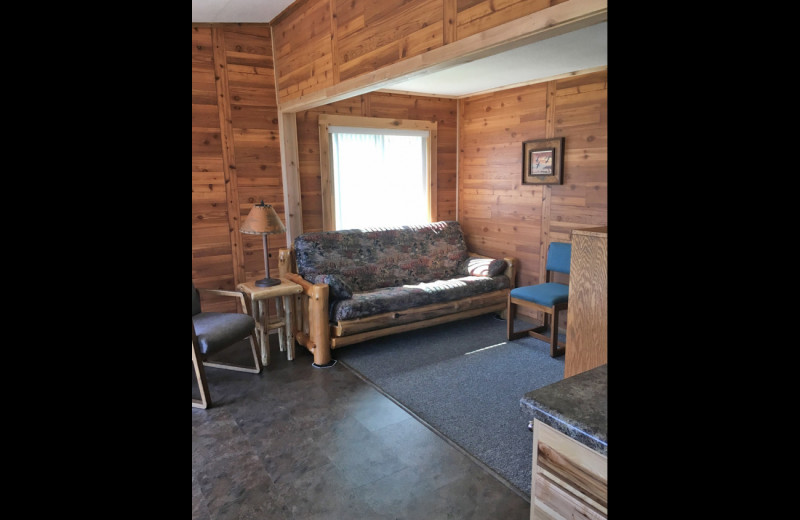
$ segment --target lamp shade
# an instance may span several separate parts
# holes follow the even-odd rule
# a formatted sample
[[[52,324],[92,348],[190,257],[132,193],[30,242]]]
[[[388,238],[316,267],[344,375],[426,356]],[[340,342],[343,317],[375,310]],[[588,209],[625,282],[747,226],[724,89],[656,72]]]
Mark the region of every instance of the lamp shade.
[[[264,204],[263,199],[260,204],[254,205],[243,224],[240,228],[240,232],[247,234],[276,234],[285,232],[285,228],[283,224],[273,208],[271,204]]]

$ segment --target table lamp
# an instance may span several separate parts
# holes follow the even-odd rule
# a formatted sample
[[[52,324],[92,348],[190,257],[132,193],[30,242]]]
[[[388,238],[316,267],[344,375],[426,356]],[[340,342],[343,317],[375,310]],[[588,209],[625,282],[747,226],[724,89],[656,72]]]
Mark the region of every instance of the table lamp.
[[[256,281],[255,285],[259,287],[267,287],[281,284],[281,279],[270,278],[269,274],[268,257],[268,243],[267,236],[271,234],[285,233],[285,228],[278,216],[270,204],[265,204],[263,199],[260,204],[254,205],[240,229],[240,232],[247,234],[262,234],[265,269],[265,278]]]

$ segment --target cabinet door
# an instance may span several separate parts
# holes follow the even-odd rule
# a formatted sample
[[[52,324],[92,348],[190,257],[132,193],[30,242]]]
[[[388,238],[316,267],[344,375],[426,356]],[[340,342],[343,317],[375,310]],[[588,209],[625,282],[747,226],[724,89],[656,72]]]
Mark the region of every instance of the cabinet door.
[[[607,519],[607,457],[583,445],[539,421],[534,420],[531,508],[531,520],[573,519],[577,518],[596,519]]]
[[[575,375],[607,363],[607,233],[603,227],[589,230],[574,230],[572,234],[572,247],[569,286],[569,303],[567,313],[566,350],[565,355],[565,378]]]

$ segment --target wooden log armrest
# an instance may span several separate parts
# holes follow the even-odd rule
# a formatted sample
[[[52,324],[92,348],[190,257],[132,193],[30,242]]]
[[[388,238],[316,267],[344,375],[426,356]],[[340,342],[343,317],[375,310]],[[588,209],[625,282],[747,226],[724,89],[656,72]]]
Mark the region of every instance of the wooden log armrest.
[[[329,289],[328,284],[313,284],[305,280],[298,274],[289,272],[282,276],[304,288],[302,294],[308,299],[307,305],[301,305],[301,312],[307,312],[308,334],[304,331],[296,331],[295,337],[299,343],[308,349],[314,355],[314,364],[320,366],[328,365],[331,360],[330,329],[328,311]]]
[[[509,278],[510,284],[510,289],[515,288],[515,283],[516,275],[518,264],[518,259],[515,257],[504,257],[503,259],[505,260],[507,265],[505,271],[502,273]],[[471,257],[482,258],[489,258],[493,259],[493,257],[482,255],[468,251],[468,255]]]
[[[516,286],[516,274],[518,270],[518,266],[519,260],[515,257],[504,257],[504,259],[507,263],[507,267],[504,273],[510,280],[510,289],[514,289]]]

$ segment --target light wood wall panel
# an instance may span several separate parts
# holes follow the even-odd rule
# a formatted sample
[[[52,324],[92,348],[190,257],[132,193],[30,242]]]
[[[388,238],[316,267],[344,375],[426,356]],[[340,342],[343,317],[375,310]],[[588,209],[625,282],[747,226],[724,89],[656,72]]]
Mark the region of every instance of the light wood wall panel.
[[[456,220],[457,101],[452,99],[421,97],[398,94],[373,92],[303,112],[297,114],[298,147],[300,159],[300,181],[302,193],[303,232],[319,231],[323,230],[318,125],[320,114],[334,114],[433,121],[437,122],[438,141],[437,152],[437,220]]]
[[[572,229],[607,225],[607,158],[608,142],[607,119],[607,70],[570,78],[469,97],[460,100],[459,169],[459,219],[465,232],[470,249],[487,256],[498,257],[509,255],[519,258],[517,286],[541,283],[547,244],[551,241],[569,242]],[[522,185],[522,149],[524,141],[565,136],[563,185],[550,186]]]
[[[262,200],[273,205],[284,221],[274,68],[270,27],[266,24],[193,24],[192,91],[192,276],[197,287],[233,289],[239,282],[264,277],[262,237],[240,234],[237,228],[252,206]],[[204,310],[231,311],[236,307],[229,298],[203,300]],[[270,240],[270,268],[277,273],[277,251],[285,241],[285,235],[271,235]]]
[[[276,70],[278,95],[282,101],[298,97],[308,92],[319,90],[334,83],[333,71],[331,0],[307,0],[298,2],[282,17],[280,22],[273,25],[273,43],[274,55],[277,61]]]
[[[375,76],[375,72],[434,51],[441,51],[432,61],[456,58],[459,53],[470,53],[481,50],[481,40],[465,41],[469,38],[534,15],[557,5],[553,19],[543,12],[538,20],[529,20],[531,33],[568,23],[580,23],[583,16],[602,16],[597,8],[606,9],[602,2],[578,0],[297,0],[272,21],[278,83],[278,96],[282,106],[292,105],[301,110],[319,104],[308,105],[288,103],[299,98],[310,100],[322,92],[341,83],[351,86],[353,94],[363,93],[352,80],[359,78],[370,84],[385,78]],[[511,40],[524,34],[529,22],[512,28]],[[425,60],[421,58],[416,69],[425,68]],[[450,55],[442,47],[458,48]],[[330,93],[339,101],[341,93]]]
[[[526,15],[536,12],[551,6],[565,2],[569,0],[457,0],[456,29],[456,39],[462,39],[472,35],[503,24]]]
[[[443,45],[443,0],[333,0],[335,20],[336,52],[335,62],[340,80],[347,79],[422,53]]]
[[[564,163],[564,181],[562,185],[551,187],[549,222],[549,232],[550,240],[569,242],[572,229],[607,225],[608,199],[607,195],[608,179],[607,71],[554,81],[554,136],[565,136]]]

